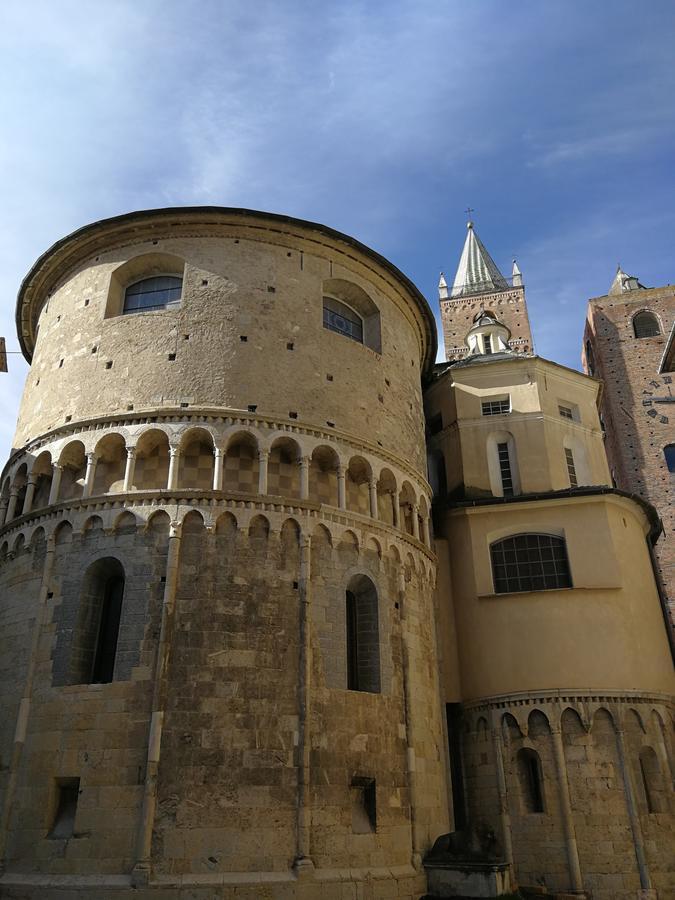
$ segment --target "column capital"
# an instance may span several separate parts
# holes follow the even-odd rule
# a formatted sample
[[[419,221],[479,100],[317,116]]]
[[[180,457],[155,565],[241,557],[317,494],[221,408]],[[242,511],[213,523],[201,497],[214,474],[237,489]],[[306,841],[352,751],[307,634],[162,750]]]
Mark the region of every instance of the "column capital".
[[[307,467],[310,465],[311,461],[311,457],[306,455],[298,458],[298,465],[302,467],[307,466]]]
[[[95,451],[91,450],[93,451],[87,451],[86,454],[85,453],[88,462],[94,462],[98,459],[98,455]]]
[[[258,458],[261,459],[269,457],[270,451],[269,449],[265,448],[259,448],[258,451]]]
[[[137,448],[135,447],[137,446],[126,447],[127,458],[133,459],[135,457]]]

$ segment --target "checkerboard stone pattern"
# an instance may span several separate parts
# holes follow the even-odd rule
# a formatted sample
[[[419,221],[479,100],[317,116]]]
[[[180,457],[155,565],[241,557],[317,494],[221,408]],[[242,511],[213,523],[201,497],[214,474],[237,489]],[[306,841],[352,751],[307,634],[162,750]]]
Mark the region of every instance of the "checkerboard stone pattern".
[[[147,453],[137,452],[134,480],[136,489],[141,490],[153,490],[166,488],[168,479],[169,462],[168,442],[164,444],[159,444]]]
[[[240,443],[229,448],[226,453],[224,463],[223,490],[227,492],[232,491],[253,494],[257,494],[258,490],[259,466],[256,448],[246,443]]]
[[[211,445],[199,440],[190,441],[182,450],[179,464],[178,487],[182,489],[189,488],[200,490],[211,490],[213,486],[214,458],[213,449]]]
[[[326,469],[324,471],[317,462],[313,459],[310,469],[310,500],[324,504],[334,506],[338,506],[337,479],[337,474],[335,470]]]
[[[268,495],[296,498],[300,498],[300,475],[298,462],[289,451],[283,448],[273,448],[268,459]]]
[[[106,493],[114,493],[121,492],[123,487],[126,461],[127,460],[121,456],[110,460],[99,459],[96,465],[96,470],[93,491],[94,495]]]
[[[366,481],[359,483],[352,478],[351,474],[347,471],[346,480],[347,506],[349,510],[360,513],[364,515],[369,515],[370,510],[369,493],[369,487]]]

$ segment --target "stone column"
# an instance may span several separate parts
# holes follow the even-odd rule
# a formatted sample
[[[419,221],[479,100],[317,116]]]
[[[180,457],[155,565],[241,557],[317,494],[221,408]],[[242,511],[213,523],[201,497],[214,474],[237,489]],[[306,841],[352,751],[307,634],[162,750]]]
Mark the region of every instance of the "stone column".
[[[4,525],[7,518],[8,507],[9,501],[9,497],[5,497],[0,502],[0,527]]]
[[[616,741],[627,806],[640,881],[641,891],[652,891],[652,886],[646,856],[644,842],[630,767],[626,754],[624,735],[622,728],[616,727]]]
[[[378,505],[377,482],[374,478],[369,481],[369,492],[370,516],[374,519],[378,519]]]
[[[419,507],[415,504],[411,504],[412,520],[412,527],[413,537],[420,541],[419,522]]]
[[[135,473],[136,455],[136,447],[127,447],[127,455],[123,487],[123,492],[127,493],[133,490],[133,485]]]
[[[8,522],[12,520],[15,516],[16,512],[16,508],[18,496],[18,488],[12,487],[10,491],[8,507],[7,506],[6,521]]]
[[[222,449],[218,447],[214,447],[214,463],[213,486],[213,491],[222,491],[224,464],[224,454]]]
[[[299,461],[300,473],[300,499],[305,500],[309,499],[309,480],[310,458],[304,455]]]
[[[167,484],[167,490],[176,490],[178,479],[178,472],[180,456],[180,448],[174,446],[169,448],[170,457]]]
[[[83,500],[91,495],[93,488],[96,469],[97,459],[95,452],[89,452],[86,454],[87,464],[85,478],[82,495]]]
[[[431,546],[431,540],[429,522],[429,517],[425,516],[422,520],[422,530],[423,528],[422,537],[423,543],[430,548]]]
[[[398,596],[401,615],[403,642],[403,691],[404,717],[406,737],[406,754],[407,776],[410,800],[410,810],[412,849],[412,865],[418,871],[421,867],[422,853],[424,848],[421,843],[417,819],[417,805],[418,799],[416,769],[416,757],[413,734],[412,717],[413,704],[410,671],[410,645],[406,620],[407,616],[405,590],[406,586],[404,570],[400,566],[398,576]]]
[[[570,880],[572,891],[576,893],[583,893],[583,884],[570,798],[568,777],[561,730],[559,726],[551,727],[551,729],[561,812],[568,862]]]
[[[339,508],[343,510],[347,509],[346,498],[346,472],[345,467],[341,464],[339,464],[337,470],[338,505]]]
[[[267,495],[268,491],[268,470],[269,450],[265,449],[260,449],[258,452],[259,468],[258,493],[261,495]]]
[[[63,466],[59,464],[53,464],[53,475],[48,502],[48,506],[54,504],[58,501],[59,493],[63,470]]]
[[[151,844],[157,799],[158,778],[163,724],[168,690],[168,673],[173,630],[175,619],[174,612],[178,581],[181,535],[180,524],[172,523],[170,529],[165,584],[159,640],[155,662],[152,709],[148,740],[143,800],[136,841],[136,859],[132,874],[132,883],[137,886],[147,885],[150,876],[151,862]]]
[[[497,775],[497,781],[504,853],[505,860],[511,867],[512,881],[515,880],[513,847],[510,814],[508,802],[508,795],[504,763],[502,726],[499,718],[498,711],[493,711],[492,718],[492,735]]]
[[[390,494],[392,503],[393,519],[393,524],[394,528],[399,529],[400,527],[400,509],[398,501],[398,496],[395,491],[391,491]]]
[[[311,634],[312,627],[311,608],[311,537],[302,535],[300,546],[299,594],[300,606],[300,627],[298,701],[298,796],[297,847],[294,868],[300,877],[311,877],[314,867],[311,857],[311,805],[310,801],[311,721],[311,683],[312,661]]]
[[[4,870],[6,844],[21,757],[25,742],[28,721],[41,634],[48,620],[48,611],[51,595],[49,590],[54,559],[55,547],[55,538],[51,534],[47,540],[46,553],[38,602],[38,610],[33,627],[27,671],[15,726],[13,745],[9,765],[5,795],[0,821],[0,871]]]
[[[22,510],[21,514],[23,515],[27,514],[31,511],[33,503],[37,479],[37,475],[31,474],[28,479],[27,483],[27,487]]]

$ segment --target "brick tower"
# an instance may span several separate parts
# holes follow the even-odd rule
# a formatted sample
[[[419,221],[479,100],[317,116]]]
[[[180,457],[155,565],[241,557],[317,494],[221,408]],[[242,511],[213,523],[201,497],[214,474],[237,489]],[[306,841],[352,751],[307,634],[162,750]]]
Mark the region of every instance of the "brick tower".
[[[619,267],[608,294],[589,300],[582,356],[585,371],[603,380],[605,385],[601,406],[601,414],[606,430],[606,449],[614,481],[619,488],[638,494],[656,507],[663,521],[664,533],[654,548],[672,618],[675,610],[675,568],[673,490],[675,463],[675,398],[673,387],[675,364],[675,285],[647,289],[633,276],[628,275]]]
[[[476,233],[473,222],[469,221],[467,225],[467,235],[453,284],[450,290],[442,272],[439,283],[439,295],[446,359],[451,362],[465,356],[468,352],[464,339],[473,322],[482,310],[490,312],[511,331],[510,347],[519,352],[531,352],[533,344],[525,297],[522,275],[514,259],[511,285],[504,277]]]

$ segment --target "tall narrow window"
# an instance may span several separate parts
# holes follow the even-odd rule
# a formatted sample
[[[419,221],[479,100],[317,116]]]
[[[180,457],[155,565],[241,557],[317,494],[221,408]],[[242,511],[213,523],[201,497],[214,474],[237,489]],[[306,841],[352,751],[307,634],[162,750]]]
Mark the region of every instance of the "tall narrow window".
[[[664,455],[667,467],[670,473],[675,473],[675,444],[671,444],[664,447]]]
[[[364,575],[357,575],[351,579],[346,592],[346,652],[347,686],[348,690],[360,691],[376,693],[380,693],[380,666],[378,601],[377,592],[372,581]]]
[[[127,287],[125,292],[123,312],[126,313],[144,310],[160,309],[165,307],[170,303],[180,300],[182,289],[182,278],[176,276],[162,275],[143,279]]]
[[[568,588],[572,585],[564,538],[537,533],[512,536],[493,543],[490,547],[495,593],[547,590],[561,588]]]
[[[652,312],[644,311],[639,313],[634,317],[633,322],[634,333],[636,338],[644,338],[660,335],[660,330],[658,321],[656,317]]]
[[[565,446],[565,454],[567,469],[570,485],[573,488],[578,486],[578,484],[575,466],[573,453],[571,449]]]
[[[498,455],[503,494],[505,496],[513,496],[514,492],[512,474],[509,455],[508,444],[504,442],[497,444]]]
[[[91,683],[107,683],[112,681],[113,677],[121,614],[124,585],[124,579],[119,577],[112,577],[105,583],[100,625],[95,651]]]
[[[113,681],[123,603],[125,581],[123,568],[117,559],[105,558],[93,563],[86,572],[83,582],[78,615],[72,637],[69,684],[93,683],[107,683]]]
[[[484,353],[488,355],[493,354],[492,337],[488,334],[483,335],[483,339]]]
[[[529,748],[524,748],[518,751],[517,761],[523,804],[527,813],[544,813],[544,803],[542,783],[541,764],[539,756],[535,751]]]

